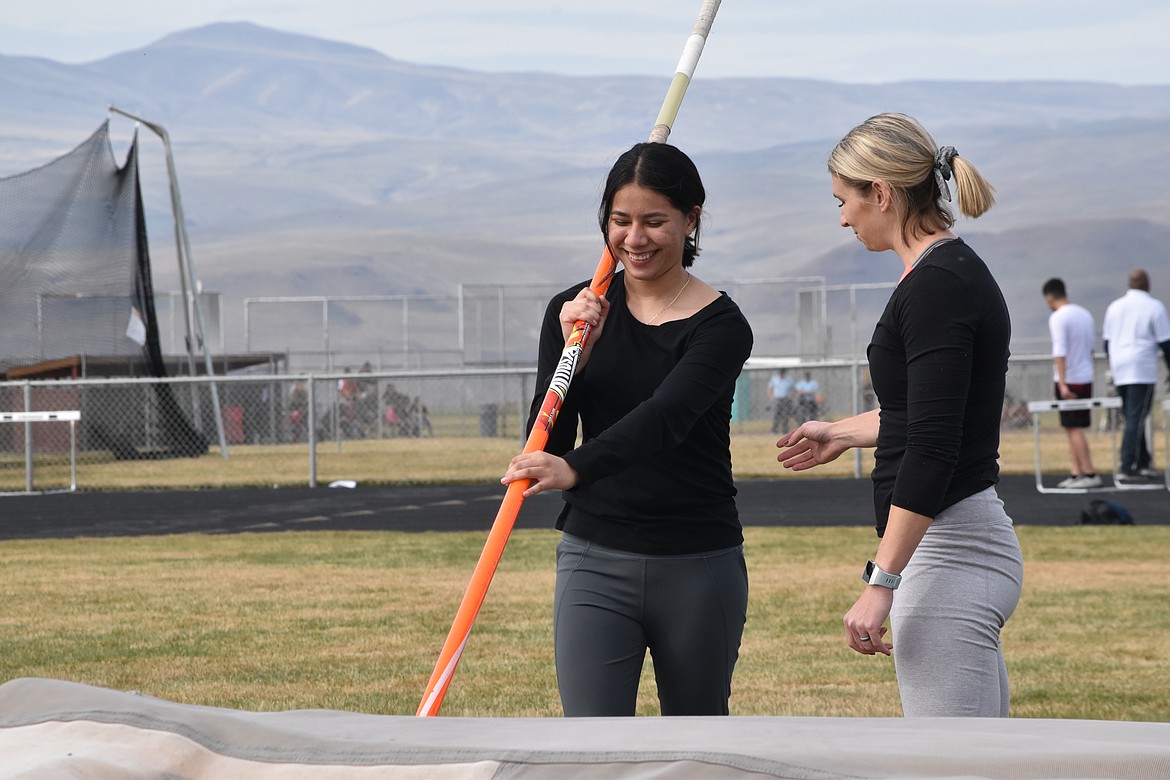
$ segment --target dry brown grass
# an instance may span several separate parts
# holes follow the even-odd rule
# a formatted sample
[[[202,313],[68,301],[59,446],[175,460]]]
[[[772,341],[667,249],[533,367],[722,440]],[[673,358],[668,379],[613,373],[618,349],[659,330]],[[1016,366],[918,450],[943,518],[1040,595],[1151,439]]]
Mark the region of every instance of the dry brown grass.
[[[484,539],[479,533],[423,534],[347,532],[305,533],[3,542],[0,620],[0,680],[36,675],[143,692],[176,701],[255,710],[322,708],[412,715]],[[1017,716],[1170,721],[1170,619],[1165,615],[1170,592],[1165,563],[1170,553],[1170,527],[1020,528],[1027,572],[1023,600],[1004,637]],[[858,594],[857,564],[873,552],[871,528],[753,528],[746,531],[751,585],[749,620],[734,685],[732,712],[743,715],[892,716],[900,713],[891,660],[858,656],[841,645],[840,617]],[[554,531],[515,532],[442,711],[447,715],[556,716],[559,712],[551,654],[551,607]],[[650,671],[642,686],[639,713],[657,713]]]

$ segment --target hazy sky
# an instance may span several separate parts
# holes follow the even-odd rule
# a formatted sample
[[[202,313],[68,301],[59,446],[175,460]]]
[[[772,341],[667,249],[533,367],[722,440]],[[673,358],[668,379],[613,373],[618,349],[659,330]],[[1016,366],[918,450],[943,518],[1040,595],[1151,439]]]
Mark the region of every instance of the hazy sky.
[[[531,70],[570,74],[671,74],[700,5],[698,0],[434,0],[182,0],[12,0],[0,11],[0,52],[76,63],[143,46],[171,32],[219,21],[251,21],[268,27],[367,46],[404,61],[493,71]],[[1131,84],[1170,84],[1170,3],[1165,0],[979,0],[963,3],[917,0],[806,2],[795,0],[723,0],[699,69],[700,76],[776,76],[866,82],[914,79],[1009,80],[1084,80]]]

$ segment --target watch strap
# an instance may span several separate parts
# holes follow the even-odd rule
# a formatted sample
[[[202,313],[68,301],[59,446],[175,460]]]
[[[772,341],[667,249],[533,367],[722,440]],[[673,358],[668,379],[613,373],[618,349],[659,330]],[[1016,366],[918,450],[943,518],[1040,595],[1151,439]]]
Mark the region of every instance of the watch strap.
[[[902,576],[889,573],[881,569],[873,560],[867,562],[861,578],[865,583],[888,588],[892,590],[897,589],[901,582]]]

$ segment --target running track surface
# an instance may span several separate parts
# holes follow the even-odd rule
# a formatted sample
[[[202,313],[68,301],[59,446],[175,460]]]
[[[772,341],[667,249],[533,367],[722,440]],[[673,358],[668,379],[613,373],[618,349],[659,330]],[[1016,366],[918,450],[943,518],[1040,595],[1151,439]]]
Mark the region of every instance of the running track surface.
[[[307,530],[488,531],[505,492],[499,484],[379,487],[123,492],[91,492],[0,496],[0,539],[107,537],[193,533],[207,534]],[[739,481],[738,505],[744,526],[869,526],[874,521],[869,479],[787,479]],[[1127,507],[1138,525],[1170,525],[1170,492],[1164,489],[1075,495],[1038,493],[1033,476],[1003,476],[997,490],[1016,525],[1079,526],[1080,514],[1092,498],[1102,497]],[[562,502],[558,491],[527,498],[517,519],[516,528],[552,528]]]

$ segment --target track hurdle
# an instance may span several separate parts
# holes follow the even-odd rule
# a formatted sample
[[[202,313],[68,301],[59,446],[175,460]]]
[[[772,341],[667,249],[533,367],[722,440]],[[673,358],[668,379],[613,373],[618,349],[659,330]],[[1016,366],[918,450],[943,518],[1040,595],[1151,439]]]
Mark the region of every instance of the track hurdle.
[[[38,422],[68,422],[70,431],[70,483],[69,492],[77,490],[77,479],[76,456],[77,452],[76,435],[76,425],[80,418],[80,411],[74,410],[62,411],[8,412],[0,412],[0,422],[25,423],[25,442],[26,493],[38,492],[34,489],[34,466],[32,440],[32,424]]]
[[[1163,400],[1162,406],[1163,416],[1164,448],[1164,471],[1163,475],[1166,488],[1170,492],[1170,456],[1170,398]]]
[[[1162,483],[1152,482],[1148,484],[1122,484],[1117,482],[1115,478],[1113,484],[1094,488],[1068,488],[1048,487],[1043,484],[1043,477],[1039,416],[1045,413],[1065,411],[1090,410],[1112,410],[1121,408],[1121,397],[1110,397],[1064,400],[1054,400],[1029,402],[1027,407],[1032,419],[1035,459],[1035,482],[1037,491],[1041,493],[1072,494],[1101,493],[1140,490],[1153,490],[1170,489],[1170,470]],[[1113,426],[1112,431],[1111,456],[1112,465],[1110,471],[1115,477],[1118,467],[1117,458],[1118,454],[1117,427]],[[1147,420],[1147,441],[1153,449],[1153,437],[1152,424]]]

